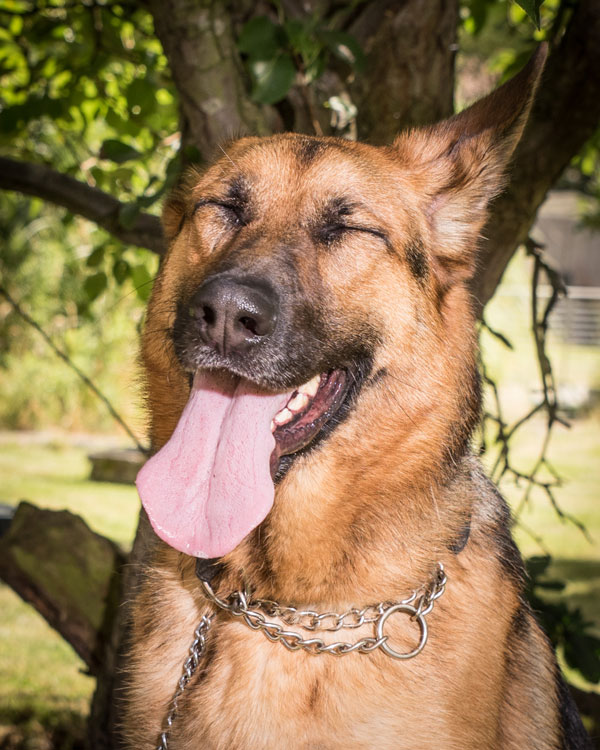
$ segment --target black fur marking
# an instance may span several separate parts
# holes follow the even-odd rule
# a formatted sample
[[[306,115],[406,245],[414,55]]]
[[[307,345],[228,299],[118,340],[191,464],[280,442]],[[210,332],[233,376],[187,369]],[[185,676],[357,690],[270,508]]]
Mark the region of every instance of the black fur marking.
[[[371,386],[375,385],[385,378],[388,372],[386,367],[381,368],[368,379],[366,385]]]
[[[448,549],[455,554],[459,554],[465,547],[468,542],[470,536],[471,524],[469,520],[464,526],[460,533],[458,537],[455,541],[448,545]]]
[[[405,254],[407,262],[412,274],[418,281],[422,281],[428,276],[429,268],[423,244],[419,237],[411,241],[407,246],[405,250]]]
[[[521,642],[528,633],[530,626],[530,618],[532,615],[530,607],[528,603],[523,600],[517,609],[513,617],[509,633],[509,638]]]
[[[307,137],[301,139],[298,141],[296,151],[298,160],[302,166],[307,167],[321,154],[326,150],[327,146],[325,143],[316,139]]]
[[[230,184],[227,193],[227,199],[241,206],[249,201],[249,187],[247,182],[243,176],[237,176]]]
[[[319,703],[321,692],[320,680],[317,677],[311,688],[308,699],[308,711],[314,711]]]
[[[579,713],[572,697],[558,667],[555,672],[556,688],[556,693],[559,713],[561,734],[561,750],[593,750],[594,746],[582,723]]]
[[[486,533],[495,549],[496,556],[505,574],[513,583],[518,592],[523,591],[526,575],[522,558],[510,534],[511,516],[510,510],[505,500],[494,484],[483,472],[478,464],[476,468],[471,474],[471,479],[479,497],[490,499],[486,501],[486,506],[494,509],[494,516],[486,527]]]
[[[497,507],[502,515],[494,530],[494,540],[499,561],[505,573],[515,584],[519,589],[523,587],[526,575],[521,555],[513,539],[510,531],[511,517],[510,510],[505,500],[491,480],[487,479],[488,491],[493,493],[497,499]]]
[[[376,237],[384,242],[388,251],[392,252],[393,248],[386,234],[376,227],[363,226],[356,223],[350,218],[358,206],[343,196],[337,196],[330,200],[324,208],[319,221],[314,228],[314,236],[316,241],[329,247],[334,245],[350,232],[362,232]]]

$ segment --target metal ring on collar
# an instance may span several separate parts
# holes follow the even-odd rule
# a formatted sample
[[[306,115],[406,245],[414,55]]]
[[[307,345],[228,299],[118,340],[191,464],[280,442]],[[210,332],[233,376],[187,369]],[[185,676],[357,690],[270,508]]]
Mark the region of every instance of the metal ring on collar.
[[[403,660],[412,658],[416,656],[422,651],[426,644],[428,636],[428,631],[425,619],[422,614],[417,614],[417,609],[411,605],[405,604],[397,604],[389,608],[382,614],[377,623],[376,630],[377,639],[387,638],[383,632],[384,625],[389,616],[397,612],[407,614],[418,623],[421,631],[419,643],[412,651],[405,653],[399,653],[389,646],[387,640],[380,644],[381,649],[389,656],[396,659]]]

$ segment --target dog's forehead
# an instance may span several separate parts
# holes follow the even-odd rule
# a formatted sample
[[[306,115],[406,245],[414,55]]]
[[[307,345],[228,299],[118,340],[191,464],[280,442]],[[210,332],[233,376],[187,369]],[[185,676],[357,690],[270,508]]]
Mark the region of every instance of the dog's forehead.
[[[208,171],[206,178],[215,187],[230,188],[231,184],[244,185],[251,200],[271,202],[275,199],[296,199],[302,197],[308,202],[320,202],[327,197],[346,195],[350,198],[375,199],[381,194],[382,185],[392,179],[389,160],[376,148],[336,138],[322,138],[286,134],[267,138],[254,138],[238,141],[225,148],[222,158]]]

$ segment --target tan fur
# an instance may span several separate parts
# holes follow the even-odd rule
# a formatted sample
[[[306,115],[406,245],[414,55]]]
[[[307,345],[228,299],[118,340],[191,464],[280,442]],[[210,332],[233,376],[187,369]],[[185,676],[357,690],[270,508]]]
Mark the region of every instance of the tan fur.
[[[552,652],[522,601],[518,571],[508,572],[503,537],[507,520],[465,446],[477,417],[476,346],[471,302],[465,281],[473,271],[476,240],[485,219],[487,202],[500,190],[504,169],[523,125],[541,65],[539,56],[519,79],[471,110],[439,126],[403,135],[389,149],[322,138],[311,160],[300,156],[307,138],[289,135],[240,140],[227,148],[227,155],[202,173],[192,173],[165,208],[164,226],[171,243],[150,303],[143,348],[155,451],[169,439],[189,394],[188,379],[177,362],[168,333],[175,319],[175,301],[191,294],[223,260],[236,254],[260,273],[282,252],[291,260],[305,294],[313,296],[333,335],[359,329],[367,320],[378,332],[371,372],[383,374],[362,390],[350,416],[332,432],[320,448],[297,459],[277,488],[274,506],[264,523],[225,558],[218,589],[224,595],[247,581],[257,595],[323,612],[403,597],[429,577],[437,560],[445,564],[449,585],[429,618],[430,638],[425,650],[415,659],[397,663],[380,652],[338,658],[289,652],[221,612],[214,620],[205,661],[182,699],[168,746],[180,750],[403,748],[445,749],[490,748],[562,748]],[[159,543],[151,555],[134,611],[124,729],[130,748],[148,748],[156,743],[195,627],[203,613],[212,612],[194,574],[194,560]],[[355,231],[325,252],[310,234],[326,202],[341,191],[359,205],[356,223],[385,230],[388,245],[372,234]],[[202,197],[217,194],[240,173],[251,182],[254,217],[239,233],[226,227],[211,205],[192,210]],[[388,631],[395,648],[409,650],[416,644],[417,628],[402,617],[391,617]],[[421,248],[428,271],[409,270],[405,257]],[[450,549],[470,519],[469,543],[457,554]],[[522,610],[523,633],[515,628]],[[367,627],[351,636],[372,635]],[[324,634],[332,643],[340,634]]]

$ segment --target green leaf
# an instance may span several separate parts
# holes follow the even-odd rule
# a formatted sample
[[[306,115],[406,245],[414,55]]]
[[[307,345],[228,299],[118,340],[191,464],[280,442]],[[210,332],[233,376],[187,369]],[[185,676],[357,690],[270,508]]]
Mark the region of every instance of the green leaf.
[[[540,8],[544,0],[516,0],[516,2],[527,14],[538,30],[540,27]]]
[[[123,204],[119,211],[119,224],[126,229],[130,229],[134,226],[140,212],[140,207],[137,202]]]
[[[250,66],[254,82],[252,97],[254,101],[264,104],[273,104],[283,99],[286,95],[294,81],[296,70],[291,57],[285,53],[271,60],[256,60]]]
[[[88,257],[85,264],[89,267],[95,267],[99,266],[102,261],[104,257],[105,251],[105,245],[101,245],[96,247]]]
[[[117,163],[122,163],[133,159],[137,159],[141,157],[141,153],[133,147],[115,139],[108,139],[103,142],[100,150],[99,157],[102,159],[108,159]]]
[[[85,294],[90,302],[96,299],[107,287],[107,275],[103,272],[99,272],[87,277],[84,281],[83,286]]]
[[[135,78],[128,87],[126,93],[127,101],[130,111],[139,106],[140,112],[137,114],[147,114],[153,111],[156,106],[156,88],[151,84],[147,78]]]
[[[323,44],[321,40],[315,36],[313,29],[313,23],[311,19],[307,22],[303,22],[297,19],[293,19],[285,22],[284,27],[289,43],[293,52],[301,56],[305,66],[311,65],[316,60],[323,48]]]
[[[268,18],[264,16],[259,16],[250,20],[243,26],[237,44],[239,51],[246,54],[252,59],[259,59],[268,60],[276,57],[277,53],[281,48],[283,43],[281,28],[275,24]]]
[[[123,284],[125,280],[129,277],[130,273],[130,266],[128,262],[122,258],[115,259],[113,266],[113,275],[115,279],[119,285]]]
[[[152,288],[152,283],[153,279],[145,265],[140,264],[131,268],[131,278],[136,290],[137,296],[144,302],[148,301]]]
[[[366,58],[362,49],[356,38],[349,34],[339,31],[321,31],[320,35],[329,51],[338,58],[359,72],[365,69]]]

